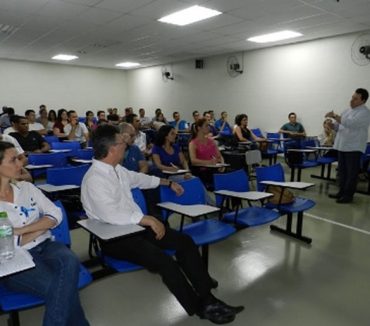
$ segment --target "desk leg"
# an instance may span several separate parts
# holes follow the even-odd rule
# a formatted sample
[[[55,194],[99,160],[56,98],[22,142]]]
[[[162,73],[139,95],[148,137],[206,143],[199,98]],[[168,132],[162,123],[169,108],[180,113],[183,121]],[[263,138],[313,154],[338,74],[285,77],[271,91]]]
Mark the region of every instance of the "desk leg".
[[[293,166],[291,169],[291,176],[290,181],[293,182],[295,177],[295,169]]]
[[[202,259],[205,265],[207,270],[208,270],[209,254],[209,246],[210,245],[206,244],[201,247],[202,253]]]
[[[297,181],[300,182],[301,180],[301,175],[302,169],[300,168],[298,168],[297,177]]]
[[[277,231],[277,232],[285,234],[296,239],[300,240],[309,244],[312,242],[312,239],[302,235],[303,217],[303,212],[299,212],[297,218],[297,226],[296,233],[291,232],[292,222],[292,213],[288,214],[287,217],[286,229],[283,229],[275,225],[271,225],[270,228],[273,231]]]
[[[11,311],[9,314],[8,325],[11,326],[20,326],[19,312],[17,311]]]

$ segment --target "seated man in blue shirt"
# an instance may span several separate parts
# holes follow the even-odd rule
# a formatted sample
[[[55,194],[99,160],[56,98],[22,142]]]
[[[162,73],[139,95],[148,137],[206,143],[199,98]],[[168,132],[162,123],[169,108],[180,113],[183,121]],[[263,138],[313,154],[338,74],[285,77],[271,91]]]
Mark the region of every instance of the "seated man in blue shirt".
[[[301,140],[305,138],[306,137],[306,133],[304,128],[302,124],[298,122],[297,121],[297,117],[295,113],[291,111],[288,116],[289,122],[284,124],[281,128],[280,127],[279,133],[283,134],[284,138],[291,138],[292,140],[292,144],[289,144],[289,147],[293,147],[300,148]]]
[[[131,137],[127,141],[127,147],[122,163],[123,166],[129,170],[143,173],[147,174],[149,170],[149,166],[147,161],[146,161],[144,156],[138,146],[134,144],[136,136],[135,128],[130,124],[123,121],[119,126],[121,133],[126,133]]]
[[[219,132],[222,135],[228,136],[232,135],[232,128],[228,122],[227,120],[228,114],[225,110],[221,114],[221,118],[215,122],[215,127]]]
[[[179,112],[174,112],[173,115],[174,121],[171,121],[168,123],[178,131],[188,131],[189,129],[188,124],[185,120],[181,120]]]

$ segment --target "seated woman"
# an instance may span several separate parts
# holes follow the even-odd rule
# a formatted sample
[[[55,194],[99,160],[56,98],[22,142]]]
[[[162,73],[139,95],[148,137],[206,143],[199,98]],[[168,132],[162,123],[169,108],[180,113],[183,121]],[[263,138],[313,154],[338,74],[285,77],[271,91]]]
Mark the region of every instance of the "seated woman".
[[[67,137],[66,136],[64,131],[64,127],[68,124],[68,118],[67,111],[64,109],[60,109],[59,111],[58,109],[57,119],[53,127],[53,134],[58,137],[63,138]]]
[[[266,142],[266,138],[259,137],[254,134],[248,127],[248,116],[245,114],[240,114],[235,117],[235,124],[234,128],[233,133],[235,137],[238,142],[255,142],[259,144],[253,148],[250,149],[254,149],[258,148],[262,151],[266,151],[268,143]]]
[[[336,135],[336,131],[332,128],[333,123],[331,119],[329,118],[324,120],[323,125],[323,131],[318,137],[319,142],[321,147],[322,146],[329,147],[333,147]],[[338,154],[336,150],[332,149],[330,149],[323,155],[326,157],[337,157]]]
[[[62,243],[52,241],[52,236],[50,230],[59,224],[62,218],[61,210],[45,197],[41,191],[29,182],[14,182],[21,172],[22,165],[18,158],[17,152],[12,144],[0,141],[0,211],[6,211],[9,219],[14,228],[14,238],[15,244],[29,251],[36,266],[31,269],[7,276],[0,281],[10,290],[24,292],[40,296],[45,300],[45,311],[43,321],[43,326],[70,325],[89,325],[80,303],[78,289],[79,269],[80,264],[78,258]]]
[[[152,158],[155,165],[162,171],[170,171],[175,172],[181,169],[189,170],[188,164],[180,148],[179,144],[176,143],[176,139],[177,133],[174,127],[169,125],[165,125],[160,128],[157,135],[154,145],[152,149]],[[187,173],[183,175],[185,179],[186,179],[191,177],[191,173]]]
[[[221,167],[217,169],[215,168],[208,168],[204,166],[211,165],[215,165],[218,163],[224,163],[224,160],[214,140],[208,137],[209,133],[208,121],[204,118],[200,118],[195,123],[195,131],[192,136],[192,139],[189,144],[189,154],[191,163],[193,167],[194,174],[200,177],[201,180],[205,183],[206,187],[212,186],[213,182],[213,173],[218,171],[219,172],[223,172],[225,168]]]
[[[158,112],[157,111],[156,116],[152,124],[154,129],[158,131],[162,126],[167,125],[167,122],[165,118],[163,113],[162,112]]]

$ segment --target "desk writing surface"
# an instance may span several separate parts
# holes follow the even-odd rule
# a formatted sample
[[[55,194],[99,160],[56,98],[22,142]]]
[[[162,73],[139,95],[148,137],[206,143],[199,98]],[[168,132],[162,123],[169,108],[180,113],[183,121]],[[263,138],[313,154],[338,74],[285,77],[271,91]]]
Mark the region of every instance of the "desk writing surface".
[[[225,190],[219,190],[214,192],[215,194],[233,197],[254,201],[265,199],[273,196],[273,194],[272,193],[264,192],[253,191],[241,192]]]
[[[95,219],[86,219],[84,220],[80,220],[76,222],[85,229],[99,238],[99,239],[106,240],[112,239],[143,231],[146,229],[140,225],[134,224],[120,225],[116,225],[105,223]]]
[[[328,151],[333,149],[333,147],[327,146],[307,146],[308,149],[319,150],[326,150]]]
[[[73,158],[70,160],[77,163],[90,164],[92,163],[92,158],[91,160],[89,159],[85,159]]]
[[[39,189],[43,190],[43,191],[51,193],[52,192],[56,192],[66,190],[81,188],[79,186],[75,185],[60,185],[44,184],[38,184],[40,185],[36,185]]]
[[[168,202],[162,202],[164,203],[159,203],[157,204],[159,207],[167,209],[174,212],[192,217],[196,217],[202,215],[211,213],[219,211],[219,208],[212,206],[199,204],[191,205],[184,205]]]
[[[50,168],[54,166],[50,164],[46,164],[38,165],[29,164],[24,167],[29,170],[41,169],[46,168]]]
[[[285,188],[300,189],[306,189],[315,185],[314,183],[300,182],[286,182],[268,181],[261,181],[260,183],[267,185],[271,185],[278,186]]]
[[[313,153],[317,151],[313,149],[289,149],[286,151],[290,152],[294,152],[307,153]]]
[[[226,167],[230,166],[230,164],[222,163],[217,163],[215,164],[196,165],[198,166],[211,168],[215,168]]]
[[[69,149],[50,149],[49,152],[54,153],[65,153],[70,152],[73,150]]]
[[[35,267],[35,264],[31,255],[28,251],[19,247],[15,248],[14,256],[13,258],[5,262],[0,264],[0,277],[2,277],[19,272],[25,270]]]
[[[169,174],[172,175],[181,174],[188,173],[191,171],[184,169],[178,169],[177,171],[173,171],[165,170],[161,171],[165,174]]]

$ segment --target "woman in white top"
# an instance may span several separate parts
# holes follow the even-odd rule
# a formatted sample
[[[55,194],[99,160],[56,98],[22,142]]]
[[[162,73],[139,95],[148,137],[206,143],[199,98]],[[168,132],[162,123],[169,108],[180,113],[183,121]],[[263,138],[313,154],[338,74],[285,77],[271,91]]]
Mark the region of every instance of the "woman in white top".
[[[17,152],[12,144],[5,142],[0,142],[0,211],[5,211],[14,228],[14,236],[15,245],[27,249],[32,256],[36,266],[31,269],[7,276],[0,281],[11,290],[29,293],[42,297],[45,301],[45,311],[43,321],[44,326],[90,325],[85,317],[80,303],[78,291],[79,267],[79,260],[64,244],[53,241],[50,229],[56,227],[62,220],[61,210],[45,197],[41,191],[29,182],[13,182],[19,175],[22,165],[18,158]]]

